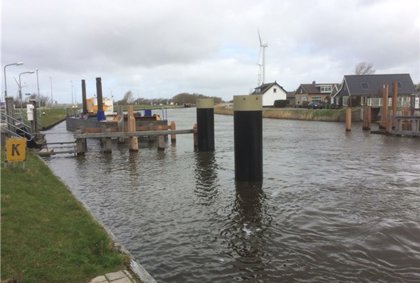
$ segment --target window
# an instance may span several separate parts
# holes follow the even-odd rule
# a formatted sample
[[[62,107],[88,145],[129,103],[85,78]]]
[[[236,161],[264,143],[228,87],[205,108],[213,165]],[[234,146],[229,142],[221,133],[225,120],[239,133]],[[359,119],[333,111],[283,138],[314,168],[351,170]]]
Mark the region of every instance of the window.
[[[276,93],[277,89],[275,88],[273,88],[273,92]]]
[[[332,86],[328,85],[322,85],[324,86],[320,86],[320,89],[321,93],[330,93],[332,90]]]
[[[368,89],[369,87],[368,83],[367,82],[363,82],[362,84],[361,82],[361,87],[364,89]]]

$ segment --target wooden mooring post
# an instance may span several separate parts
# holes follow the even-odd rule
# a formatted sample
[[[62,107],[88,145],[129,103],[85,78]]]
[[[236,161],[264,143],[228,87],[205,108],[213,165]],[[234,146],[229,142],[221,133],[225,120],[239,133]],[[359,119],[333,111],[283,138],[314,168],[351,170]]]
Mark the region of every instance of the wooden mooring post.
[[[364,105],[363,108],[363,130],[369,130],[371,129],[370,124],[371,126],[371,107],[367,105]]]
[[[158,138],[157,143],[158,141],[157,147],[158,151],[162,151],[165,150],[166,144],[164,135],[159,135]]]
[[[171,131],[175,131],[176,129],[176,125],[175,121],[171,121],[170,126]],[[174,144],[176,143],[176,134],[172,133],[174,134],[171,134],[171,143]]]
[[[352,110],[351,106],[349,106],[346,108],[345,123],[345,130],[347,131],[351,131],[352,125]]]
[[[398,91],[398,83],[399,82],[395,81],[393,83],[393,88],[392,105],[392,119],[391,123],[392,125],[392,129],[393,131],[396,127],[396,120],[395,118],[397,115]]]
[[[235,180],[239,182],[245,182],[249,183],[258,182],[262,182],[263,178],[263,167],[262,162],[263,158],[262,143],[262,95],[243,95],[239,96],[234,96],[234,147],[235,169]]]
[[[76,139],[76,155],[85,155],[85,154],[87,151],[87,139],[85,138],[80,138]],[[75,131],[76,134],[83,134],[83,129],[80,129]]]
[[[125,129],[124,113],[123,112],[123,111],[121,104],[118,108],[118,112],[117,114],[118,120],[117,124],[118,130],[119,132],[123,132]],[[123,144],[121,143],[125,143],[125,138],[121,136],[122,137],[118,137],[118,143]]]
[[[111,137],[104,137],[103,139],[102,137],[103,151],[105,153],[111,153],[112,151],[112,141]],[[110,132],[110,129],[108,129],[104,128],[103,131],[107,133]]]
[[[388,84],[384,84],[383,86],[382,95],[382,101],[381,116],[380,129],[388,130],[388,102],[389,86]]]
[[[127,128],[128,132],[136,132],[136,123],[135,118],[133,112],[133,107],[134,106],[130,105],[128,107],[128,123]],[[129,141],[129,150],[132,151],[138,151],[139,149],[138,139],[137,136],[130,136]]]

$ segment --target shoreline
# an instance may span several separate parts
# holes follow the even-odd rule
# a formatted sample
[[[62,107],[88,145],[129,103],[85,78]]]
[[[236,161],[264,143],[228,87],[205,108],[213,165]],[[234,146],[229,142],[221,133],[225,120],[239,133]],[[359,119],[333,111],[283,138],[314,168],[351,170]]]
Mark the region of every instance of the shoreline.
[[[263,118],[294,120],[316,121],[335,122],[345,122],[345,109],[314,109],[292,108],[263,108]],[[227,115],[233,115],[233,106],[214,106],[214,114]],[[361,121],[361,112],[360,108],[353,108],[352,111],[352,121],[357,122]]]
[[[96,222],[98,224],[102,227],[112,242],[117,251],[129,258],[129,263],[127,267],[141,282],[148,283],[153,283],[157,282],[145,268],[138,262],[135,259],[129,251],[125,247],[125,246],[120,243],[117,238],[107,226],[101,221],[97,218],[95,216],[85,202],[84,202],[77,197],[66,183],[59,176],[55,175],[46,162],[41,157],[37,155],[38,159],[47,167],[51,170],[51,172],[56,179],[64,185],[67,190],[73,197],[76,201],[80,203],[85,210]],[[57,124],[65,120],[65,119],[55,123]]]

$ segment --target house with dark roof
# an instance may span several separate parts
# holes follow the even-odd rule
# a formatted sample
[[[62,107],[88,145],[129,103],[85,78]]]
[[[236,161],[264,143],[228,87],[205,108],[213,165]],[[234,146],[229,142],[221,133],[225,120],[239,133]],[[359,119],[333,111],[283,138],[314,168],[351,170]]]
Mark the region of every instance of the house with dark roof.
[[[287,98],[287,91],[280,85],[275,81],[271,83],[266,83],[259,86],[250,94],[253,95],[263,95],[263,102],[262,100],[263,107],[273,107],[276,100],[286,100]]]
[[[317,83],[313,80],[312,84],[301,84],[295,92],[295,102],[296,106],[301,107],[306,107],[307,104],[313,101],[315,102],[318,101],[326,103],[329,103],[330,99],[330,95],[336,88],[337,90],[339,84],[333,83]]]
[[[406,103],[410,99],[409,96],[415,93],[415,90],[413,82],[409,74],[372,74],[368,75],[345,75],[339,91],[332,97],[334,104],[342,106],[349,106],[347,105],[355,106],[368,105],[374,107],[378,107],[382,106],[382,89],[385,84],[389,84],[389,97],[392,97],[393,93],[393,88],[392,86],[395,81],[398,83],[398,96],[400,105]]]

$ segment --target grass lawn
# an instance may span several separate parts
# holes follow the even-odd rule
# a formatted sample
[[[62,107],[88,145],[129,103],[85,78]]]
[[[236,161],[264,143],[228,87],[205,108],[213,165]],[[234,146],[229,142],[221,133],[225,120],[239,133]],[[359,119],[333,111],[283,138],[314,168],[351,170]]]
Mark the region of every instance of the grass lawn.
[[[122,269],[127,261],[127,257],[114,250],[112,243],[105,231],[90,215],[59,180],[53,175],[49,168],[32,153],[28,152],[25,170],[20,166],[13,168],[2,166],[1,171],[1,280],[15,279],[19,282],[86,282],[99,275]],[[2,162],[4,159],[4,148],[2,148]]]
[[[66,118],[66,109],[64,108],[42,108],[38,111],[40,112],[39,117],[38,123],[39,125],[39,129],[47,128],[48,127]]]
[[[38,126],[39,130],[43,130],[56,123],[65,119],[66,115],[66,109],[64,108],[49,108],[43,107],[38,109]],[[20,117],[21,111],[23,111],[22,114],[23,119],[25,124],[29,125],[31,124],[27,119],[26,108],[22,109],[24,110],[18,109],[15,110],[15,115],[19,117]]]

